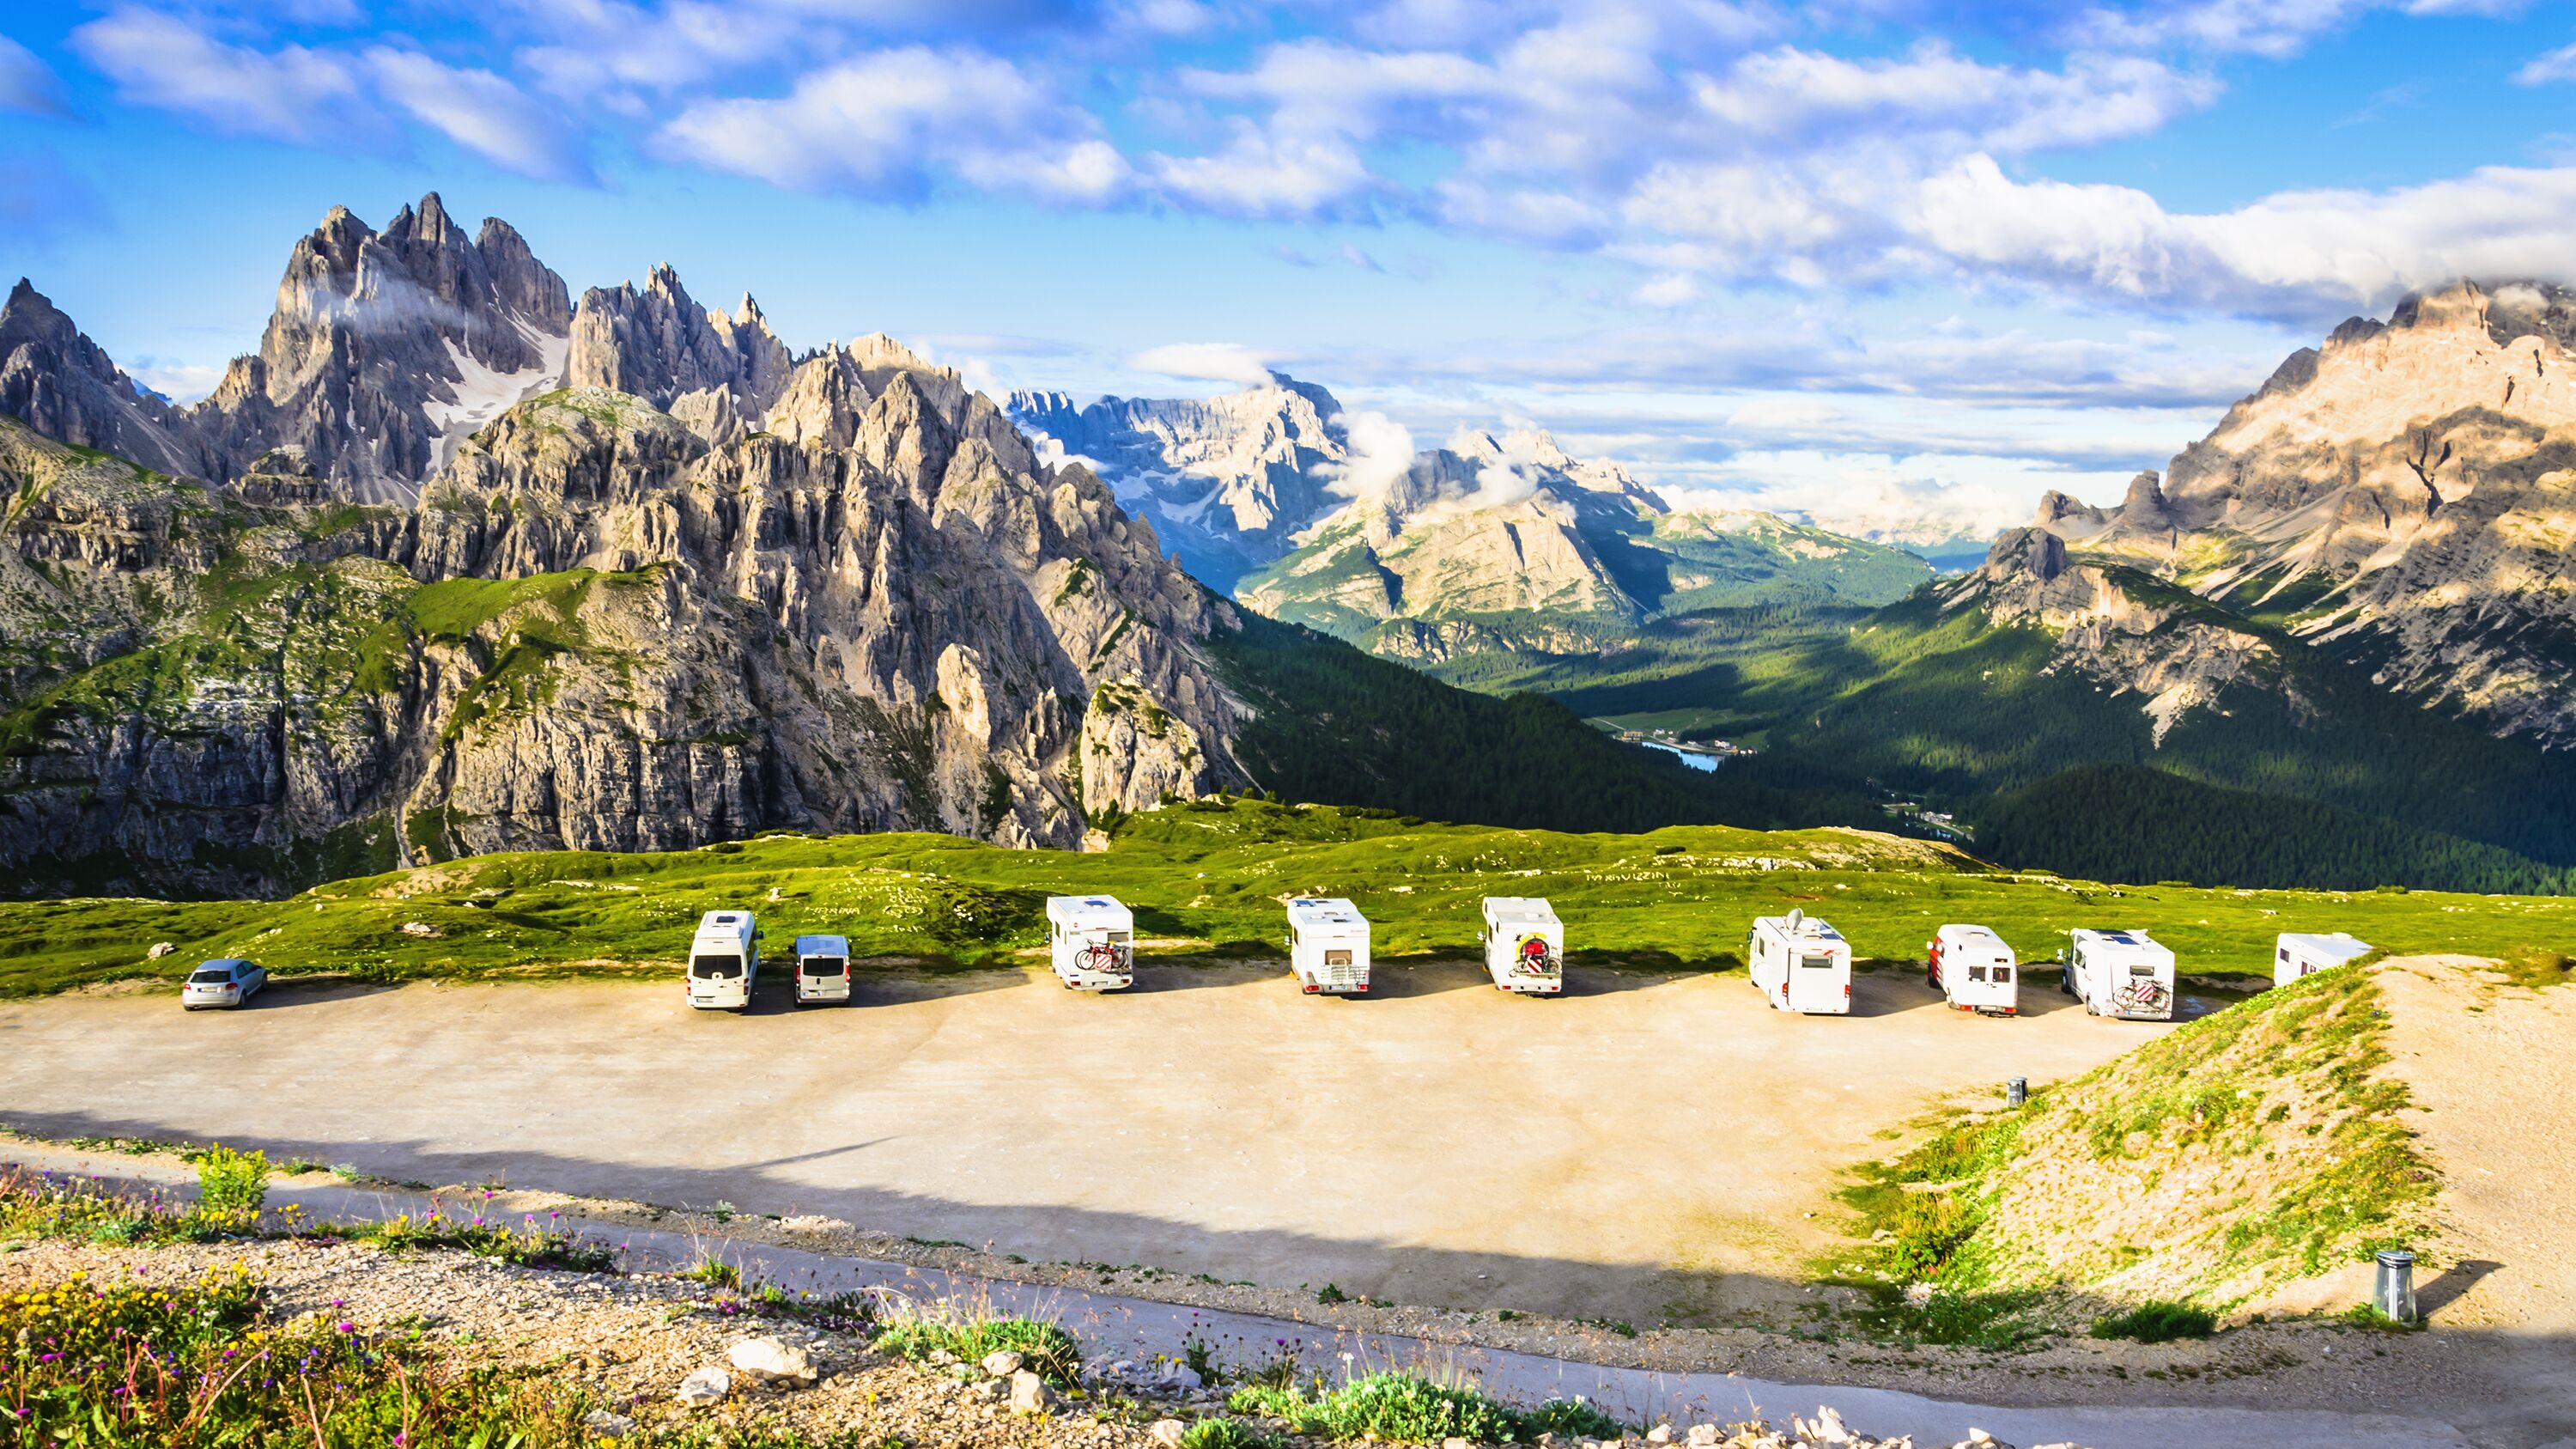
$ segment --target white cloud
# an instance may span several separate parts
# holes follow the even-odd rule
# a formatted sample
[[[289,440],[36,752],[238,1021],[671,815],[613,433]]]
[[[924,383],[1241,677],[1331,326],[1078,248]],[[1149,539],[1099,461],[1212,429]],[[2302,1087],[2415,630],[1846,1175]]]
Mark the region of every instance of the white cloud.
[[[70,114],[59,79],[42,61],[22,45],[4,35],[0,35],[0,111],[13,111],[36,115],[60,117]]]
[[[506,169],[546,179],[579,179],[588,175],[575,138],[555,119],[546,115],[511,83],[488,71],[457,69],[417,52],[377,46],[364,54],[382,94],[411,116]]]
[[[1349,461],[1326,487],[1331,493],[1358,501],[1382,501],[1411,468],[1416,451],[1410,431],[1381,412],[1345,412],[1341,417],[1349,447]]]
[[[1048,199],[1100,203],[1112,199],[1128,182],[1128,167],[1114,149],[1094,135],[1095,123],[1018,65],[980,51],[912,46],[878,51],[802,76],[785,97],[706,100],[691,104],[657,133],[654,144],[661,154],[797,188],[911,196],[924,192],[942,167],[990,189],[1030,191]]]
[[[2013,181],[1992,159],[1979,154],[1924,185],[1908,225],[1923,241],[1956,261],[2050,285],[2177,306],[2308,313],[2331,307],[2381,308],[2404,292],[2461,277],[2565,279],[2576,273],[2565,239],[2576,228],[2576,169],[2481,168],[2464,177],[2381,191],[2321,190],[2282,192],[2226,214],[2170,214],[2144,191],[2114,185]]]
[[[1690,274],[1675,272],[1659,276],[1641,285],[1632,292],[1631,300],[1642,305],[1660,308],[1670,308],[1682,306],[1696,299],[1699,294],[1698,284]]]
[[[1837,139],[1854,131],[1919,141],[1928,133],[1962,136],[1968,144],[2001,151],[2088,144],[2154,130],[2179,114],[2204,107],[2218,96],[2215,79],[2176,72],[2158,61],[2136,57],[2078,54],[2060,71],[1984,65],[1959,55],[1940,42],[1926,42],[1903,59],[1851,59],[1789,46],[1744,58],[1724,76],[1706,80],[1696,89],[1697,104],[1709,114],[1749,133],[1782,139]]]
[[[2541,54],[2517,70],[2512,78],[2518,85],[2531,86],[2559,83],[2576,82],[2576,43]]]
[[[116,82],[120,100],[190,113],[216,130],[296,142],[346,139],[352,126],[361,122],[362,85],[347,62],[337,55],[290,45],[271,53],[220,43],[177,17],[131,7],[120,7],[72,32],[71,46]]]
[[[1242,217],[1303,217],[1332,214],[1378,185],[1356,149],[1341,139],[1283,140],[1245,125],[1226,148],[1207,156],[1153,156],[1150,169],[1162,192],[1211,212]]]
[[[1126,365],[1133,370],[1181,379],[1236,382],[1248,386],[1265,385],[1271,381],[1271,368],[1265,355],[1251,348],[1231,343],[1179,343],[1150,348],[1129,358]]]

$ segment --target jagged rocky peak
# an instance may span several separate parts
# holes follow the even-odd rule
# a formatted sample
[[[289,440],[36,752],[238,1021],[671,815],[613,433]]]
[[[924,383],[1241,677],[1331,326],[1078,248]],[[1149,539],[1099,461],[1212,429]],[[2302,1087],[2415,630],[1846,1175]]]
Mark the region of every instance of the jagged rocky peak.
[[[640,290],[631,283],[585,291],[572,318],[568,384],[604,388],[640,397],[667,409],[687,395],[723,390],[731,395],[731,411],[739,421],[761,418],[784,390],[794,359],[748,293],[732,314],[696,303],[669,264],[656,264]]]
[[[467,238],[434,192],[401,209],[381,233],[339,205],[293,247],[277,290],[276,305],[256,355],[235,359],[215,393],[190,414],[225,478],[278,444],[298,445],[340,494],[363,501],[408,502],[470,432],[518,399],[560,384],[569,311],[567,289],[505,222],[487,218],[477,238]]]
[[[0,305],[0,413],[19,418],[44,436],[126,457],[163,471],[182,474],[209,472],[204,450],[184,415],[130,377],[60,309],[22,277]]]

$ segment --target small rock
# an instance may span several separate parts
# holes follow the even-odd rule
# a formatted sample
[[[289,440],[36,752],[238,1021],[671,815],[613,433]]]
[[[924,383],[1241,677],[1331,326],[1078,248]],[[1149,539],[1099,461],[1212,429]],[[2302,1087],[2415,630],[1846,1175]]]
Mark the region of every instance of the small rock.
[[[147,950],[147,959],[156,960],[172,954],[175,950],[174,944],[166,941],[156,943]]]
[[[935,1349],[929,1357],[929,1363],[934,1366],[943,1367],[956,1364],[961,1361],[956,1354],[944,1349]]]
[[[441,933],[437,927],[423,922],[414,921],[404,923],[399,929],[405,935],[422,938],[437,938]]]
[[[1012,1413],[1025,1415],[1052,1412],[1060,1401],[1054,1391],[1048,1387],[1037,1373],[1024,1368],[1015,1372],[1010,1378],[1010,1404]]]
[[[1687,1442],[1694,1446],[1714,1446],[1720,1442],[1720,1430],[1714,1423],[1693,1424],[1687,1432]]]
[[[997,1401],[1006,1396],[1009,1391],[1008,1381],[997,1377],[978,1381],[968,1386],[968,1391],[977,1397],[990,1401]]]
[[[1461,1436],[1449,1436],[1442,1441],[1441,1449],[1474,1449],[1472,1442]]]
[[[1166,1418],[1154,1422],[1148,1429],[1148,1435],[1156,1443],[1175,1449],[1181,1443],[1185,1433],[1185,1426],[1180,1419]]]
[[[984,1357],[980,1365],[983,1373],[994,1378],[1009,1378],[1022,1368],[1024,1361],[1023,1356],[1016,1351],[998,1350]]]
[[[1186,1364],[1170,1364],[1157,1376],[1156,1383],[1167,1390],[1186,1392],[1198,1390],[1203,1386],[1203,1378]]]
[[[593,1409],[582,1419],[582,1427],[589,1432],[600,1437],[611,1438],[621,1438],[634,1430],[634,1419],[602,1409]]]
[[[1670,1444],[1673,1440],[1673,1430],[1669,1424],[1657,1424],[1649,1429],[1645,1436],[1646,1442],[1653,1444]]]
[[[675,1394],[676,1401],[684,1406],[701,1407],[720,1402],[730,1394],[731,1376],[723,1369],[707,1367],[693,1371],[682,1380]]]
[[[1819,1408],[1814,1428],[1816,1437],[1824,1443],[1831,1445],[1842,1445],[1852,1443],[1855,1436],[1847,1429],[1836,1410],[1827,1406]]]
[[[810,1385],[820,1376],[810,1354],[804,1348],[792,1346],[773,1335],[741,1341],[731,1347],[727,1356],[733,1367],[758,1381]]]

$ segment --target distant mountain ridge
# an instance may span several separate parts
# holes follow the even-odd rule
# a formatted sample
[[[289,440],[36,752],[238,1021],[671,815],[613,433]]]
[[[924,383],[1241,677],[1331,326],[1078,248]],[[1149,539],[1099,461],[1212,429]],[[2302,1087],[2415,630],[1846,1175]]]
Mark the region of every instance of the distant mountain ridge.
[[[1061,393],[1013,393],[1010,413],[1049,446],[1093,460],[1198,575],[1266,614],[1320,629],[1392,656],[1437,664],[1458,655],[1582,649],[1672,611],[1793,598],[1876,604],[1901,596],[1933,575],[1910,554],[1751,510],[1680,513],[1613,462],[1575,460],[1544,430],[1462,431],[1445,446],[1420,450],[1388,477],[1386,460],[1357,457],[1342,406],[1326,389],[1273,372],[1267,383],[1207,400],[1106,398],[1081,408]]]

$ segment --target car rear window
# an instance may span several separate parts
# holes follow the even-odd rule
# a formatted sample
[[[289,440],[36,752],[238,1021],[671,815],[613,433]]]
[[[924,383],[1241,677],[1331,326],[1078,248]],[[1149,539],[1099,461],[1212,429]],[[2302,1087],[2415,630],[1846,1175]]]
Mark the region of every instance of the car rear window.
[[[844,973],[847,967],[846,957],[807,957],[802,963],[803,973],[812,976],[836,976]]]
[[[690,970],[692,976],[704,979],[734,979],[743,976],[743,959],[739,956],[698,956],[693,958]]]
[[[189,979],[192,984],[228,984],[232,979],[231,973],[225,969],[199,969]]]

